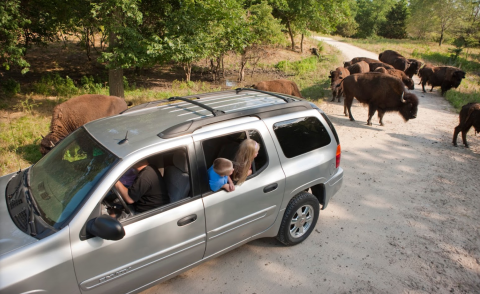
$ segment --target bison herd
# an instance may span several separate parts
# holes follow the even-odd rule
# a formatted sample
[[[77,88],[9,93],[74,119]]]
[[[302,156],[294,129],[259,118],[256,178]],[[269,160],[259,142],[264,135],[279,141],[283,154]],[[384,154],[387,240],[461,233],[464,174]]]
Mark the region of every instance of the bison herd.
[[[427,84],[431,85],[430,93],[434,87],[440,86],[442,95],[451,88],[457,88],[465,76],[465,72],[453,66],[437,67],[430,65],[425,65],[419,60],[406,58],[393,50],[387,50],[379,54],[379,60],[363,57],[357,57],[345,62],[343,66],[330,71],[329,77],[331,81],[332,101],[336,99],[340,102],[341,96],[344,96],[344,113],[352,122],[354,119],[351,112],[351,107],[354,97],[362,104],[368,105],[368,115],[367,124],[372,125],[371,118],[378,111],[379,124],[383,126],[383,117],[386,112],[399,112],[405,121],[416,118],[419,100],[416,95],[406,90],[414,90],[414,83],[412,79],[415,74],[421,78],[423,93]],[[87,122],[104,117],[117,114],[127,109],[127,104],[124,99],[112,96],[86,94],[69,100],[55,107],[53,111],[50,132],[41,141],[40,150],[43,156],[50,151],[56,144],[70,133]],[[480,103],[470,103],[462,107],[459,117],[459,125],[455,127],[452,144],[457,147],[457,135],[462,132],[463,145],[468,148],[466,137],[467,132],[473,126],[476,132],[480,132]],[[287,80],[273,80],[260,82],[250,87],[260,90],[282,93],[302,98],[299,88],[294,82]]]

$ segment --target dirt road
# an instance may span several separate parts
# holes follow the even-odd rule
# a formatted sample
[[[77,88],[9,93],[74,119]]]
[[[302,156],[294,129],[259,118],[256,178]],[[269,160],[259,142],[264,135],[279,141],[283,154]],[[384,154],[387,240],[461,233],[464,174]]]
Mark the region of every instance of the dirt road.
[[[340,137],[343,152],[341,164],[345,171],[344,186],[321,213],[314,232],[304,243],[293,247],[284,247],[273,239],[256,240],[224,255],[201,265],[175,278],[146,290],[143,294],[164,293],[422,293],[480,293],[480,140],[470,132],[468,138],[471,149],[451,145],[453,129],[458,123],[458,116],[446,100],[437,92],[423,94],[417,88],[416,93],[420,101],[418,117],[405,123],[397,113],[387,113],[384,118],[385,127],[380,127],[377,120],[373,120],[373,126],[365,126],[368,109],[355,102],[351,108],[356,121],[351,122],[343,114],[343,103],[327,102],[320,107],[330,116]],[[377,57],[377,53],[369,53],[349,45],[341,44],[337,46],[345,55],[345,61],[357,56]],[[325,40],[333,45],[339,42]]]

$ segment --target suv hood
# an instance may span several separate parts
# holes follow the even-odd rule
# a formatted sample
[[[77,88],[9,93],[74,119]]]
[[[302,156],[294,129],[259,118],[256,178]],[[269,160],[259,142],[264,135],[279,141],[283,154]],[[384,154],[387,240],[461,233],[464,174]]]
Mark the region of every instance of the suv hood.
[[[8,210],[6,200],[6,188],[8,183],[12,180],[12,184],[18,185],[22,178],[24,172],[18,173],[14,173],[0,177],[0,256],[24,246],[38,241],[37,239],[27,234],[18,228],[13,221]]]

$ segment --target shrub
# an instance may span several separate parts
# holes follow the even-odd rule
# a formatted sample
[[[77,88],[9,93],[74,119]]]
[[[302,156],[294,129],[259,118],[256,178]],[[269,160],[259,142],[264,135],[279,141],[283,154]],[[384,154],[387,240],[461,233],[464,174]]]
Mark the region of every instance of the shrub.
[[[8,96],[13,96],[20,92],[20,84],[11,78],[6,80],[0,84],[1,88],[1,92],[2,92]]]

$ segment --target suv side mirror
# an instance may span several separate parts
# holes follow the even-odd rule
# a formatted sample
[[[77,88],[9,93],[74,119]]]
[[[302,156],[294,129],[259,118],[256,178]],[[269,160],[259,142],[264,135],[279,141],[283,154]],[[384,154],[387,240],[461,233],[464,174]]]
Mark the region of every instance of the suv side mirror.
[[[125,236],[125,232],[123,227],[120,222],[116,219],[108,215],[102,215],[98,217],[89,221],[86,228],[88,234],[99,237],[103,239],[110,240],[120,240]]]

